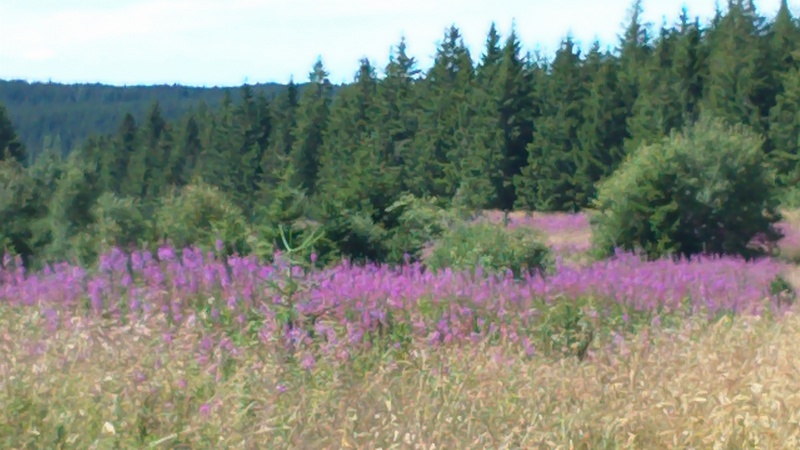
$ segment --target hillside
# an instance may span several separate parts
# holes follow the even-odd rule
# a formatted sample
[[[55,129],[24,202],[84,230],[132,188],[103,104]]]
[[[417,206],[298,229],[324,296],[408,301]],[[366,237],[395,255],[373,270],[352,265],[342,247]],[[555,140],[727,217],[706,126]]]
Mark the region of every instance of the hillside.
[[[153,102],[157,100],[166,119],[174,120],[183,116],[191,109],[203,104],[216,109],[227,91],[235,97],[239,87],[189,87],[178,85],[140,86],[127,86],[123,87],[98,84],[29,83],[17,80],[12,81],[0,80],[0,103],[6,106],[19,136],[33,154],[37,153],[55,136],[60,137],[60,147],[65,152],[78,145],[91,135],[105,135],[115,132],[125,114],[130,113],[138,120],[142,119]],[[287,86],[275,83],[252,85],[254,93],[264,93],[268,98],[282,91]]]

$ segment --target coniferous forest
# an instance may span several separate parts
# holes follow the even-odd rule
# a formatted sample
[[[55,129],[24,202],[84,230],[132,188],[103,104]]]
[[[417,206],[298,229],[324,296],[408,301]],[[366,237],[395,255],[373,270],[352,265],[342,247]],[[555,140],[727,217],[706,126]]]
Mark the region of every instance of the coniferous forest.
[[[409,252],[408,237],[397,231],[404,203],[423,198],[432,204],[478,210],[577,211],[590,205],[598,182],[610,175],[635,148],[654,142],[706,116],[741,125],[763,137],[763,150],[784,188],[794,187],[800,177],[800,25],[784,0],[776,17],[764,17],[750,1],[734,0],[706,23],[683,12],[672,22],[652,29],[641,22],[641,2],[635,2],[615,48],[606,51],[596,42],[585,54],[567,37],[553,56],[533,55],[523,47],[513,29],[503,34],[493,25],[480,52],[466,49],[457,26],[447,29],[437,46],[434,65],[423,73],[401,39],[384,68],[363,59],[355,69],[352,83],[340,87],[330,84],[323,60],[315,62],[302,89],[292,82],[286,88],[222,90],[187,107],[169,96],[150,102],[147,111],[124,113],[112,132],[69,141],[69,149],[51,139],[37,148],[25,143],[10,120],[14,105],[0,110],[0,148],[5,149],[0,172],[0,216],[2,244],[35,265],[55,261],[90,261],[110,246],[146,246],[167,240],[179,245],[212,245],[221,239],[229,252],[246,253],[260,246],[282,245],[276,228],[296,237],[313,229],[325,232],[318,249],[321,257],[344,257],[362,261],[402,262]],[[31,123],[18,123],[17,128],[29,130]],[[42,97],[38,107],[46,109],[47,99]]]

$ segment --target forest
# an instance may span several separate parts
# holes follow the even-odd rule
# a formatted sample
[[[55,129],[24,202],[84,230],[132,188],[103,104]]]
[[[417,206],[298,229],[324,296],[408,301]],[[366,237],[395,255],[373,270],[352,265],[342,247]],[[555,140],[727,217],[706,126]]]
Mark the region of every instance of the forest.
[[[85,142],[73,135],[67,150],[63,142],[35,144],[42,131],[30,111],[48,108],[54,90],[16,85],[16,95],[4,84],[6,107],[0,110],[0,147],[5,149],[0,174],[1,244],[35,266],[57,261],[90,262],[108,248],[152,247],[162,242],[211,248],[222,240],[227,253],[270,252],[284,245],[278,229],[294,239],[318,230],[325,236],[317,243],[319,258],[398,263],[417,256],[408,211],[426,205],[467,210],[579,211],[592,205],[598,183],[611,175],[636,148],[658,141],[706,116],[747,128],[762,138],[762,150],[789,202],[797,182],[800,120],[800,26],[784,0],[776,17],[763,17],[751,1],[735,0],[706,24],[682,11],[675,22],[652,29],[641,22],[642,2],[635,2],[615,48],[604,51],[597,42],[583,55],[569,36],[550,58],[525,52],[514,29],[503,36],[493,24],[479,55],[467,49],[455,24],[444,33],[431,68],[423,73],[402,39],[392,51],[389,64],[381,69],[362,59],[351,83],[337,88],[329,82],[322,58],[313,65],[306,84],[258,87],[244,85],[236,91],[151,90],[152,96],[135,87],[92,91],[76,86],[67,97],[94,96],[85,108],[114,119],[103,107],[129,106],[111,133],[95,133],[107,125],[77,114],[64,124],[84,122]],[[135,117],[145,101],[150,102],[139,120]]]
[[[32,83],[20,80],[0,80],[0,103],[6,106],[10,118],[21,141],[28,149],[28,163],[33,163],[46,147],[59,150],[66,155],[71,149],[79,147],[92,135],[113,134],[126,113],[130,113],[136,120],[141,120],[155,100],[159,103],[164,118],[168,120],[178,120],[193,109],[203,106],[214,109],[218,107],[226,92],[235,91],[237,88],[221,87],[204,88],[175,85],[149,86],[110,86],[98,84],[65,84],[36,82]],[[272,96],[286,88],[282,84],[266,83],[252,86],[253,91]]]

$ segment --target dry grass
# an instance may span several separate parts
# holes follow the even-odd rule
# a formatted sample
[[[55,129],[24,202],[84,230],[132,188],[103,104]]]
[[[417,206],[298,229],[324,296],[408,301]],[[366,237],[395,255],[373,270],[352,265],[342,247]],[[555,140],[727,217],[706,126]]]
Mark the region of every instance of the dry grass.
[[[85,324],[44,336],[42,318],[33,313],[3,309],[0,318],[0,444],[2,448],[262,448],[549,448],[732,449],[755,448],[796,448],[800,443],[800,357],[795,349],[800,337],[800,317],[790,314],[777,322],[759,318],[724,319],[714,324],[684,323],[679,330],[644,331],[617,343],[612,349],[596,347],[588,360],[530,358],[499,348],[435,349],[419,347],[402,360],[390,361],[379,355],[363,356],[345,364],[322,360],[309,372],[277,360],[263,345],[242,345],[240,354],[226,357],[216,349],[209,369],[200,370],[195,354],[201,332],[188,326],[176,332],[168,344],[156,330],[164,325],[156,322],[131,326]]]

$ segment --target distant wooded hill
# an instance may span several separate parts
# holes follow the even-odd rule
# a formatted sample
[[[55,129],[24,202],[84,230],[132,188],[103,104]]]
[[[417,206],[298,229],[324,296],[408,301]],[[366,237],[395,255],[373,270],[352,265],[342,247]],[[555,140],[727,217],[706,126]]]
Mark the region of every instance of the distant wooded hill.
[[[65,153],[84,142],[90,135],[105,135],[115,132],[125,114],[130,112],[138,121],[143,118],[154,101],[158,101],[163,115],[167,120],[174,120],[184,116],[188,111],[203,104],[215,110],[222,101],[226,92],[237,98],[238,87],[189,87],[177,85],[137,86],[122,87],[97,84],[30,83],[25,81],[12,81],[0,80],[0,103],[5,105],[20,138],[32,154],[36,154],[46,147],[57,146]],[[275,83],[251,85],[254,95],[262,92],[269,98],[285,89],[286,85]]]

